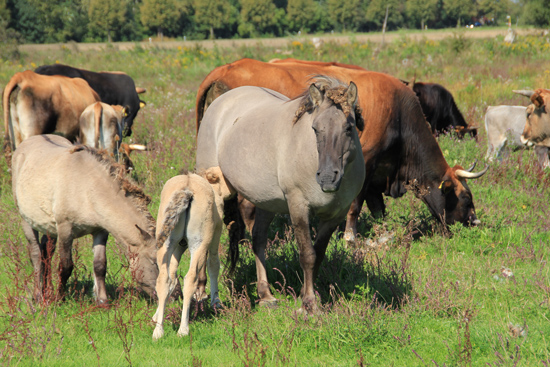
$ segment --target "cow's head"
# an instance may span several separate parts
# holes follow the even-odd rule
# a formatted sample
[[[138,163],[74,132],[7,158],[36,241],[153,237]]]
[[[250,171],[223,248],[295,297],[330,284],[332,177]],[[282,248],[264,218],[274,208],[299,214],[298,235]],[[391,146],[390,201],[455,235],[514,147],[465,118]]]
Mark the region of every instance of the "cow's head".
[[[473,201],[473,196],[465,180],[479,178],[488,171],[488,166],[482,171],[475,173],[471,172],[475,164],[467,170],[458,165],[448,169],[437,187],[432,187],[429,191],[423,198],[433,215],[437,217],[441,222],[450,225],[458,222],[468,226],[475,226],[480,224],[479,218],[477,218]]]
[[[531,146],[536,144],[541,145],[550,146],[550,117],[547,109],[550,103],[550,90],[542,89],[537,89],[536,91],[524,90],[514,90],[514,92],[530,98],[532,103],[526,108],[526,123],[521,138],[521,142],[526,145]]]

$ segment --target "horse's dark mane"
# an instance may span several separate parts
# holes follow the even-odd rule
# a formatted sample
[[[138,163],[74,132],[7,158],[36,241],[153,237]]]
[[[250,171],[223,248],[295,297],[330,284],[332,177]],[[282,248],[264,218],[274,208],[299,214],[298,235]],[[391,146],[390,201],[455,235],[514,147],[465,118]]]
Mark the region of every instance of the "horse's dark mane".
[[[351,111],[352,107],[348,102],[347,97],[348,85],[336,78],[324,75],[314,75],[310,79],[320,91],[324,93],[324,96],[332,100],[334,104],[339,105],[346,116],[348,116]],[[313,105],[308,88],[301,94],[292,100],[301,100],[299,107],[295,113],[293,123],[295,123],[307,112],[312,112],[315,106]],[[354,110],[357,129],[362,131],[364,126],[364,122],[359,104],[357,102]]]
[[[101,165],[105,167],[110,176],[117,182],[121,190],[125,191],[127,197],[129,197],[136,206],[139,212],[145,215],[149,223],[149,228],[147,228],[147,232],[155,234],[155,221],[149,211],[147,206],[151,202],[151,198],[134,182],[126,174],[126,168],[122,165],[114,161],[106,150],[102,149],[97,149],[83,145],[75,145],[70,151],[71,154],[78,152],[84,152],[88,154],[98,161]]]

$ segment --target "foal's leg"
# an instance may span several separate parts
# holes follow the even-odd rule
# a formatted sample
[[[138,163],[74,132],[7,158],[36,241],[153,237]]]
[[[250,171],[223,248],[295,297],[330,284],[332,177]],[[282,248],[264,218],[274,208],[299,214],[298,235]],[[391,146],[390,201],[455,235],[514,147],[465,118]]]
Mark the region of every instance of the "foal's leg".
[[[62,223],[57,225],[59,248],[60,261],[59,266],[59,281],[58,298],[64,300],[65,296],[65,289],[68,279],[72,272],[74,265],[72,258],[72,244],[73,240],[72,233],[72,227],[70,223]]]
[[[22,220],[22,225],[23,231],[28,241],[28,249],[33,267],[34,271],[34,279],[33,298],[36,303],[44,301],[44,262],[46,255],[47,257],[46,251],[39,241],[39,235],[37,231],[33,230],[31,226],[24,220]]]
[[[156,284],[156,291],[159,303],[155,314],[152,319],[157,324],[153,333],[153,340],[156,340],[160,338],[164,335],[163,324],[165,308],[167,302],[170,295],[176,287],[177,283],[176,273],[178,265],[185,248],[179,245],[181,238],[176,241],[169,237],[163,246],[157,250],[157,263],[159,267],[159,273]]]
[[[105,281],[107,263],[106,254],[106,244],[108,237],[108,232],[103,230],[93,235],[93,245],[94,259],[93,263],[94,269],[94,294],[98,305],[107,305],[108,303]]]
[[[275,215],[275,214],[256,208],[256,216],[254,226],[252,232],[252,236],[253,250],[255,255],[257,274],[257,291],[260,298],[260,305],[275,305],[277,301],[270,291],[265,266],[265,250],[267,243],[268,228]]]

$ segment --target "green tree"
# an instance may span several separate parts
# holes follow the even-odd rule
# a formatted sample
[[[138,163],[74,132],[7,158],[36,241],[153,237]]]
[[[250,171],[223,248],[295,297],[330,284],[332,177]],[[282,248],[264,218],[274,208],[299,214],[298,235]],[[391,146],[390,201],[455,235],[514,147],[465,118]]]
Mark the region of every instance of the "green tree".
[[[241,8],[240,14],[241,16],[241,21],[238,27],[239,35],[246,37],[250,36],[254,37],[274,30],[277,21],[281,14],[276,14],[281,12],[283,9],[277,9],[274,3],[270,0],[240,0]]]
[[[288,0],[287,9],[287,17],[289,24],[290,30],[297,31],[308,32],[314,27],[315,21],[315,17],[317,10],[317,4],[312,0]]]
[[[476,13],[476,5],[477,5],[475,0],[443,0],[443,8],[446,15],[448,24],[456,24],[457,28],[460,24],[469,23],[471,19]]]
[[[90,30],[93,33],[97,34],[102,37],[107,36],[108,42],[112,42],[112,33],[127,21],[128,3],[124,0],[89,0],[89,6],[88,10]]]
[[[422,30],[427,24],[431,29],[437,20],[439,13],[439,0],[406,0],[406,14],[408,18],[414,25],[414,27],[420,27]]]
[[[367,8],[366,18],[370,26],[369,28],[380,30],[383,25],[386,12],[386,9],[388,9],[387,29],[394,29],[403,26],[404,22],[405,4],[399,0],[372,0],[369,4]]]
[[[364,16],[366,8],[362,0],[351,0],[347,1],[335,0],[328,0],[328,13],[332,23],[336,28],[345,30],[356,30],[366,17]]]
[[[550,7],[547,0],[530,0],[525,3],[523,14],[523,19],[525,23],[536,26],[541,28],[550,26]]]
[[[215,36],[214,31],[231,25],[234,21],[233,14],[236,10],[228,0],[194,0],[195,18],[196,24],[202,24],[209,29],[210,38],[214,40]]]
[[[177,22],[180,17],[182,11],[181,4],[174,0],[144,0],[140,8],[141,12],[141,22],[145,27],[156,29],[158,38],[163,38],[163,29],[172,30],[177,26]]]

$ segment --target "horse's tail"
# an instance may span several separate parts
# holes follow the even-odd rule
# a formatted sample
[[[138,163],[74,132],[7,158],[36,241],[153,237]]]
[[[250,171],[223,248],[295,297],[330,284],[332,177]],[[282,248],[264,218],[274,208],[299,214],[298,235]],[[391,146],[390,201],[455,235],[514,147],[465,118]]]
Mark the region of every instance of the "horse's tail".
[[[10,108],[10,104],[9,100],[12,93],[22,80],[22,76],[21,73],[18,73],[13,76],[5,87],[3,93],[2,97],[2,101],[4,116],[4,127],[5,129],[3,151],[7,154],[7,150],[11,148],[12,152],[15,148],[15,137],[13,133],[13,128],[11,118]],[[10,131],[11,133],[11,140],[10,137]]]
[[[225,201],[224,206],[224,222],[228,229],[229,235],[229,250],[228,254],[230,266],[228,270],[229,274],[233,274],[239,259],[239,244],[242,239],[244,239],[244,222],[240,213],[238,205],[238,199],[236,194],[234,197]]]
[[[187,211],[194,194],[189,189],[183,189],[175,192],[170,197],[168,206],[165,210],[163,220],[161,224],[161,231],[157,239],[157,248],[161,248],[171,233],[179,222],[187,220]]]

